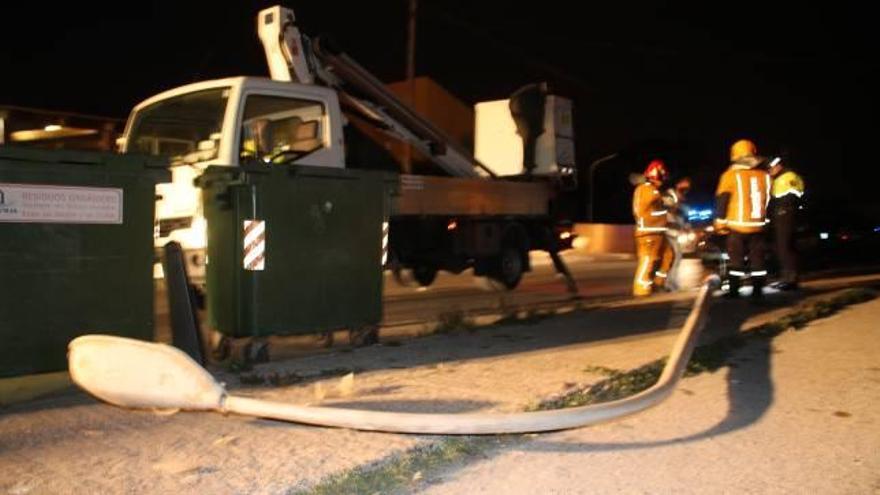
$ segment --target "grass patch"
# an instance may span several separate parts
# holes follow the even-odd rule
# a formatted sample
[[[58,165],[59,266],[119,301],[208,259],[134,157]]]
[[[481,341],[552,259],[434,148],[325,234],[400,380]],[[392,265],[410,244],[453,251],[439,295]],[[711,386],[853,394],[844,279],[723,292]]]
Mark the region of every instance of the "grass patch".
[[[602,366],[589,365],[583,369],[584,372],[589,373],[597,374],[607,376],[613,376],[620,373],[620,370],[615,369]]]
[[[220,363],[220,366],[228,372],[233,373],[240,373],[249,371],[253,369],[253,364],[249,361],[237,359],[228,359],[227,361]]]
[[[285,386],[299,383],[305,380],[303,376],[294,371],[284,372],[271,371],[266,373],[244,373],[239,375],[240,383],[244,385],[259,386]]]
[[[270,386],[275,387],[292,385],[331,377],[344,376],[350,373],[359,373],[364,370],[361,368],[354,368],[341,367],[329,369],[321,370],[316,373],[302,374],[295,371],[276,371],[244,373],[239,375],[240,384],[254,386]]]
[[[685,370],[684,376],[688,377],[697,375],[704,372],[713,372],[725,366],[729,365],[729,359],[734,352],[746,344],[747,335],[736,335],[723,338],[716,341],[711,344],[698,347],[695,349]]]
[[[293,495],[370,494],[379,493],[384,494],[398,492],[406,488],[411,489],[430,481],[430,476],[450,467],[485,455],[487,451],[514,444],[520,440],[521,436],[500,435],[502,436],[480,436],[446,437],[439,441],[411,449],[381,462],[329,477],[310,489],[289,493]]]
[[[637,393],[650,387],[657,380],[665,362],[665,358],[628,371],[620,371],[599,366],[588,366],[584,371],[591,372],[596,372],[607,375],[608,377],[583,389],[570,391],[558,396],[554,396],[528,408],[529,411],[535,411],[568,408],[581,406],[619,399]]]
[[[868,301],[877,297],[877,291],[866,288],[848,289],[830,299],[821,300],[799,306],[795,311],[781,318],[775,322],[763,325],[759,330],[761,334],[772,337],[790,328],[798,331],[811,321],[830,316],[847,306]]]

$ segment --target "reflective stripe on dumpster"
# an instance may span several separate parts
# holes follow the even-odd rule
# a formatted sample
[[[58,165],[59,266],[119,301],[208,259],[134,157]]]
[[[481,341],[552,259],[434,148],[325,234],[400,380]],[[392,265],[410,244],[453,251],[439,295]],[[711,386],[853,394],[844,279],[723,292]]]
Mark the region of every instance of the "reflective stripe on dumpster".
[[[257,271],[261,271],[265,269],[265,247],[266,229],[264,221],[254,219],[252,220],[244,220],[243,225],[243,268],[246,270]]]

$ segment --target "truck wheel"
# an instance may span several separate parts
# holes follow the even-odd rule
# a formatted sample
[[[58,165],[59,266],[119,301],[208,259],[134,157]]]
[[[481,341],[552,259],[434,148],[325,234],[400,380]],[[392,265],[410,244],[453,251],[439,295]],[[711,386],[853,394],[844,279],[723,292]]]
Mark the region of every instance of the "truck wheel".
[[[430,286],[435,280],[438,270],[434,267],[426,265],[417,265],[413,270],[413,276],[420,285],[424,287]]]
[[[524,270],[523,254],[521,250],[511,245],[508,245],[503,247],[501,252],[496,259],[496,265],[492,271],[490,277],[500,283],[506,288],[511,290],[517,287],[522,277]]]
[[[414,279],[412,272],[412,270],[398,267],[392,267],[392,274],[394,279],[400,286],[405,287],[415,287],[417,284]]]
[[[402,268],[392,269],[392,274],[395,280],[400,286],[412,288],[419,287],[426,287],[432,284],[436,277],[438,269],[425,266],[418,266],[414,268]]]

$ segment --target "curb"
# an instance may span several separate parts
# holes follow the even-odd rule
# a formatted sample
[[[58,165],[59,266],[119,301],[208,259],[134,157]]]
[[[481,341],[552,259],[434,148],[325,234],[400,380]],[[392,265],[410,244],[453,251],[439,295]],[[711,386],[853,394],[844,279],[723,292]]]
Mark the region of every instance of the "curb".
[[[0,379],[0,406],[6,406],[33,399],[45,395],[63,390],[73,385],[67,371],[28,375]]]

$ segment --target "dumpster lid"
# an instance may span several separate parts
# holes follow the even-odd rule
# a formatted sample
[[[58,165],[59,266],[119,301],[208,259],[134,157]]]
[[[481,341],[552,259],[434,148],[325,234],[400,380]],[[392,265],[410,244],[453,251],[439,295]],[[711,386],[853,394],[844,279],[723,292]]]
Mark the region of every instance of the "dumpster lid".
[[[146,168],[164,169],[168,168],[168,160],[162,157],[142,154],[122,154],[100,151],[70,150],[53,150],[37,148],[29,148],[10,146],[0,146],[0,158],[31,162],[67,164],[115,166],[124,163],[126,167],[139,164]]]

